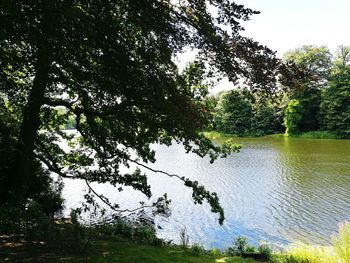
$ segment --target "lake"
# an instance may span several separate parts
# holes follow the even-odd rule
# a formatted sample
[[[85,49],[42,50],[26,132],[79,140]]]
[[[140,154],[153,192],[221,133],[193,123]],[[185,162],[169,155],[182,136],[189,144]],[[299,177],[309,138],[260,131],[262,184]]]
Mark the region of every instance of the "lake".
[[[285,245],[291,242],[300,241],[316,244],[328,244],[331,235],[335,233],[340,222],[350,220],[350,140],[325,140],[263,137],[261,138],[237,138],[236,142],[244,144],[242,150],[225,159],[220,159],[210,165],[208,158],[203,159],[193,154],[186,154],[181,145],[174,145],[170,147],[155,145],[157,162],[149,165],[153,168],[159,169],[197,180],[209,190],[217,192],[225,211],[226,220],[222,226],[218,225],[217,215],[210,212],[208,205],[194,205],[191,198],[191,191],[175,178],[169,178],[165,175],[148,172],[154,200],[166,192],[172,201],[171,206],[172,213],[169,218],[156,218],[158,235],[178,243],[180,229],[186,227],[191,242],[201,243],[207,247],[227,248],[238,234],[248,237],[249,242],[256,245],[260,241],[265,240],[278,245]],[[133,208],[138,206],[139,201],[145,200],[143,195],[128,189],[120,193],[112,187],[105,185],[95,185],[98,190],[123,207]],[[82,197],[84,184],[78,181],[65,181],[66,185],[63,194],[66,199],[66,208],[79,206]]]

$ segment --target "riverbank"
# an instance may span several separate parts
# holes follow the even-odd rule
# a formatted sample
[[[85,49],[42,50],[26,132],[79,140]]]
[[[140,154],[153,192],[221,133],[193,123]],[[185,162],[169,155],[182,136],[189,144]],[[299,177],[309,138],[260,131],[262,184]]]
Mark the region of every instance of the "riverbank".
[[[340,246],[339,249],[332,246],[314,246],[302,244],[294,244],[286,253],[276,253],[272,255],[269,261],[259,260],[255,260],[251,258],[244,258],[236,256],[228,256],[216,249],[206,251],[198,249],[198,247],[190,247],[186,248],[176,245],[165,245],[159,246],[143,244],[127,241],[99,240],[92,241],[90,247],[87,251],[78,253],[68,252],[64,250],[58,250],[48,248],[44,242],[25,242],[24,240],[10,241],[0,235],[0,262],[33,262],[52,263],[56,262],[77,263],[75,262],[93,263],[97,262],[102,263],[165,263],[240,263],[302,263],[306,262],[315,263],[330,263],[349,262],[349,249]],[[340,248],[343,252],[341,255],[336,253]]]
[[[57,262],[77,263],[75,262],[93,263],[97,262],[102,263],[118,262],[123,263],[164,263],[177,262],[182,263],[186,262],[193,263],[214,263],[218,262],[229,263],[252,263],[257,262],[252,259],[245,259],[237,257],[230,257],[222,255],[217,255],[213,252],[204,253],[190,248],[183,248],[180,246],[169,245],[165,246],[158,246],[146,245],[129,242],[124,242],[109,240],[96,240],[91,242],[91,248],[87,251],[83,253],[68,253],[64,250],[56,250],[48,248],[44,242],[26,242],[22,240],[9,240],[0,236],[0,262],[46,262],[50,263]]]
[[[91,246],[86,252],[74,253],[63,250],[51,249],[46,246],[45,242],[28,242],[21,240],[16,241],[4,239],[4,237],[0,236],[0,262],[35,262],[50,263],[59,262],[74,263],[78,262],[91,263],[99,262],[100,263],[123,263],[127,262],[144,263],[172,263],[174,262],[183,263],[265,263],[269,262],[276,263],[301,263],[305,262],[316,263],[331,263],[348,262],[349,258],[349,250],[343,250],[343,254],[340,258],[333,246],[314,246],[302,244],[294,244],[289,251],[285,253],[277,253],[272,255],[270,261],[255,260],[251,258],[243,258],[236,256],[228,256],[216,249],[205,251],[198,250],[198,248],[184,248],[180,246],[173,245],[157,246],[144,244],[140,244],[126,241],[100,240],[91,241]]]
[[[6,235],[0,235],[0,262],[82,262],[91,263],[96,262],[105,263],[116,262],[155,263],[187,262],[192,263],[253,263],[257,262],[286,263],[337,263],[350,261],[350,222],[344,222],[339,225],[338,233],[332,236],[331,244],[327,246],[311,245],[296,243],[287,246],[284,251],[273,252],[267,244],[260,244],[259,248],[250,246],[246,237],[239,236],[232,242],[232,246],[222,250],[214,248],[208,250],[199,244],[188,245],[184,234],[183,245],[175,245],[156,237],[154,231],[141,226],[124,225],[124,229],[120,229],[115,225],[102,225],[96,228],[87,227],[74,223],[56,224],[60,231],[56,239],[52,240],[46,237],[31,239],[18,234]],[[48,232],[46,236],[51,236]]]
[[[203,133],[207,138],[216,140],[218,139],[237,138],[252,137],[281,138],[287,137],[291,138],[312,139],[349,139],[348,137],[344,135],[340,135],[333,132],[323,131],[311,131],[293,135],[287,135],[282,133],[272,134],[260,136],[238,136],[234,134],[224,133],[219,132],[215,131],[210,131],[212,132],[205,132]]]

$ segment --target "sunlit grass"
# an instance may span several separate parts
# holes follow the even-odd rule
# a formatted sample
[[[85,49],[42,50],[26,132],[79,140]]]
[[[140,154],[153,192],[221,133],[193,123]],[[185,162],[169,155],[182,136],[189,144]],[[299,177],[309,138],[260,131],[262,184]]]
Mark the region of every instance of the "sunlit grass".
[[[290,246],[286,254],[286,262],[291,263],[350,263],[350,222],[344,222],[339,225],[338,235],[333,236],[332,241],[332,246],[318,246],[308,245],[300,243],[296,243]]]
[[[334,247],[334,249],[336,253],[342,260],[342,262],[349,263],[350,263],[350,223],[348,222],[344,222],[339,225],[338,235],[333,237],[332,239],[332,243]]]
[[[338,139],[339,137],[338,135],[332,132],[324,131],[308,131],[310,132],[305,132],[298,135],[292,136],[293,137],[301,138],[316,139]]]
[[[324,246],[315,246],[298,243],[296,243],[291,246],[287,252],[289,260],[288,262],[297,262],[320,263],[338,263],[339,261],[339,257],[335,254],[334,249],[333,247],[329,246],[328,247]]]

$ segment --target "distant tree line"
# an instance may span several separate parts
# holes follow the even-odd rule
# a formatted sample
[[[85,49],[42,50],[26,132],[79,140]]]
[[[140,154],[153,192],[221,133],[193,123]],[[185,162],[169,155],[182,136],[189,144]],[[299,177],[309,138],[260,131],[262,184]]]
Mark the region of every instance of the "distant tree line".
[[[298,71],[299,79],[286,75],[277,77],[275,92],[274,96],[269,96],[264,93],[255,92],[247,88],[222,92],[214,96],[207,98],[207,103],[210,107],[212,112],[212,129],[220,132],[233,134],[239,136],[257,136],[284,132],[291,136],[313,131],[325,131],[333,133],[341,138],[350,137],[350,46],[339,46],[336,53],[332,54],[327,47],[305,46],[288,52],[283,57],[284,64],[290,66],[289,73],[294,70]]]

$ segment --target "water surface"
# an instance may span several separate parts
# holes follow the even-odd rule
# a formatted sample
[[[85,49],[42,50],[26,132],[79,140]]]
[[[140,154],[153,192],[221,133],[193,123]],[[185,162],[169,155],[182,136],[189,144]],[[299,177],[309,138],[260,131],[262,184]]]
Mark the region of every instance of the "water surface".
[[[222,227],[218,224],[217,215],[211,213],[208,205],[194,205],[191,198],[191,191],[179,181],[161,174],[148,173],[154,199],[167,192],[171,200],[172,215],[168,218],[157,218],[159,236],[177,242],[179,238],[179,232],[182,227],[186,227],[192,242],[199,242],[208,247],[227,247],[237,235],[245,235],[255,245],[262,239],[278,244],[287,244],[294,241],[302,241],[310,243],[327,244],[330,240],[330,236],[336,232],[338,223],[350,219],[350,140],[329,140],[278,138],[263,138],[237,138],[237,142],[244,144],[241,152],[210,164],[208,159],[203,159],[193,154],[187,154],[179,144],[170,147],[155,145],[157,161],[151,168],[160,169],[196,180],[205,185],[209,190],[217,192],[225,211],[226,219]],[[96,185],[97,189],[114,201],[125,207],[137,207],[139,201],[144,200],[144,196],[129,189],[120,193],[110,186]],[[83,183],[67,181],[64,193],[67,207],[79,205],[82,194]]]

